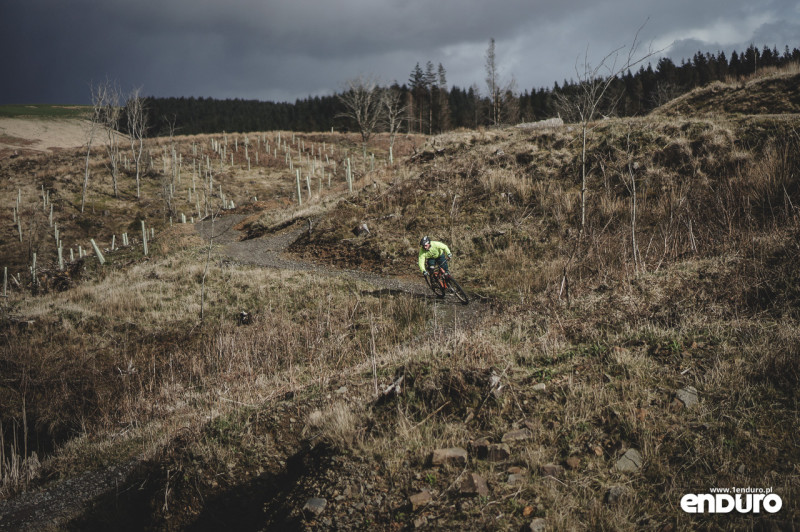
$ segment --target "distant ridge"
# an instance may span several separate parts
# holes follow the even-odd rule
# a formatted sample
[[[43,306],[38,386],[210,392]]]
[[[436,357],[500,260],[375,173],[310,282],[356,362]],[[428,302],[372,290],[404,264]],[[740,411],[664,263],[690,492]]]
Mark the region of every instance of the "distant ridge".
[[[655,115],[674,116],[729,114],[736,115],[793,114],[800,113],[800,65],[794,64],[779,71],[768,72],[746,79],[728,82],[718,81],[691,91],[678,97],[653,111]]]

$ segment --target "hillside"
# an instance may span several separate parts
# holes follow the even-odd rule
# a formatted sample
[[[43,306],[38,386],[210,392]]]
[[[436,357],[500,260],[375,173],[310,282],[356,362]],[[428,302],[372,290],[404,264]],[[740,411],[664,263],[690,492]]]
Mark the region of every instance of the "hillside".
[[[79,118],[61,118],[50,116],[37,118],[20,116],[8,117],[0,115],[0,160],[27,154],[29,155],[41,152],[54,151],[66,148],[76,148],[84,145],[86,141],[86,127],[84,121]]]
[[[734,82],[714,82],[709,85],[695,89],[677,98],[653,112],[657,115],[676,116],[691,116],[699,114],[737,114],[744,115],[771,114],[775,115],[800,113],[800,71],[797,64],[787,68]]]
[[[580,131],[578,127],[460,131],[432,138],[398,137],[396,165],[386,165],[387,137],[372,142],[375,158],[361,159],[355,136],[279,132],[155,139],[138,201],[129,170],[116,198],[101,154],[93,160],[88,209],[79,211],[84,155],[79,150],[0,161],[5,197],[21,196],[22,243],[8,207],[0,231],[0,256],[20,274],[3,307],[0,396],[2,429],[0,530],[47,526],[63,530],[220,529],[608,529],[619,530],[788,529],[798,520],[800,288],[797,275],[800,192],[800,120],[795,114],[680,114],[680,99],[653,116],[598,121],[589,134],[586,226],[581,228]],[[417,243],[423,233],[447,243],[454,252],[452,272],[474,299],[468,306],[432,297],[415,268]],[[682,496],[718,488],[772,489],[782,502],[780,511],[689,514],[680,509]],[[49,203],[66,247],[100,241],[107,261],[102,267],[92,252],[57,271]],[[141,221],[154,229],[147,257],[141,242]],[[35,248],[41,269],[34,279],[24,271]],[[131,244],[111,250],[111,235],[131,234]],[[348,157],[354,172],[352,193],[344,177]],[[731,101],[738,88],[707,93]]]

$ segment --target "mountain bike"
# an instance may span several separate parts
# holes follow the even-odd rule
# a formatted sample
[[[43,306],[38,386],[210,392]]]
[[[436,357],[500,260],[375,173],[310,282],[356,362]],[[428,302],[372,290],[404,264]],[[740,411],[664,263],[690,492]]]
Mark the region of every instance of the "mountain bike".
[[[447,293],[454,295],[460,302],[465,305],[469,303],[469,298],[465,292],[454,278],[449,274],[439,265],[436,265],[428,268],[429,275],[425,276],[426,281],[431,290],[440,298],[444,298]]]

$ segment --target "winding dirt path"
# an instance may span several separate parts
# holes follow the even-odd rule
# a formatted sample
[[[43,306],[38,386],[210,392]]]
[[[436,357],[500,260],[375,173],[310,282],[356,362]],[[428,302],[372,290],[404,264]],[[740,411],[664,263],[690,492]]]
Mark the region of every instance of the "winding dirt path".
[[[418,276],[406,278],[338,268],[297,259],[286,251],[307,229],[298,223],[271,235],[242,241],[243,234],[237,227],[247,215],[227,215],[198,223],[196,227],[200,236],[222,246],[222,256],[237,263],[341,277],[367,282],[376,288],[376,292],[405,293],[437,305],[443,310],[439,318],[439,330],[451,328],[458,321],[462,327],[476,320],[488,307],[475,301],[464,307],[454,300],[437,300]],[[131,473],[140,462],[134,461],[103,470],[87,472],[73,478],[57,482],[44,489],[22,493],[10,499],[0,501],[0,531],[17,531],[58,529],[70,520],[80,515],[94,501],[126,484]]]
[[[434,297],[418,276],[406,277],[388,276],[355,270],[337,268],[327,265],[314,263],[296,258],[286,252],[289,246],[308,230],[300,224],[296,224],[273,234],[254,239],[242,240],[242,233],[235,227],[245,219],[246,215],[229,215],[217,218],[213,223],[213,242],[223,246],[225,255],[238,263],[298,271],[310,271],[316,273],[364,281],[382,290],[401,292],[433,299]],[[209,219],[197,224],[197,231],[207,240],[212,237],[212,224]]]
[[[235,262],[273,268],[298,271],[307,271],[319,274],[363,281],[377,288],[373,293],[404,293],[422,300],[427,304],[435,304],[439,311],[435,320],[430,326],[430,330],[449,331],[474,325],[489,307],[469,292],[471,302],[467,305],[462,305],[454,295],[449,294],[442,300],[437,298],[417,275],[406,277],[383,275],[356,270],[344,269],[299,259],[288,253],[288,249],[307,229],[303,222],[298,222],[272,234],[252,239],[242,240],[243,234],[237,227],[248,216],[239,214],[218,217],[213,222],[206,220],[197,224],[197,232],[207,240],[213,236],[212,241],[223,246],[223,254]],[[415,257],[410,257],[409,262],[413,263]]]

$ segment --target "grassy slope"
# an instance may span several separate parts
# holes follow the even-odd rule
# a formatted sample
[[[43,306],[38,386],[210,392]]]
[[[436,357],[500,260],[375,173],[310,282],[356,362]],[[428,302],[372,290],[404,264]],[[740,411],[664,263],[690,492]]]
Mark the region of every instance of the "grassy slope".
[[[728,83],[716,82],[694,90],[679,97],[657,110],[655,114],[674,116],[688,116],[698,114],[716,114],[720,113],[749,115],[766,114],[796,114],[800,112],[800,95],[797,91],[797,87],[800,82],[800,66],[794,65],[776,72]]]
[[[594,128],[589,151],[592,171],[584,237],[576,231],[579,203],[577,130],[467,132],[446,135],[393,171],[380,170],[359,180],[359,194],[304,211],[319,216],[312,231],[292,247],[295,254],[334,264],[399,275],[412,273],[417,238],[424,232],[448,242],[457,254],[454,269],[465,286],[487,299],[479,318],[464,324],[458,311],[342,280],[211,262],[207,326],[195,326],[205,250],[185,226],[164,231],[154,258],[144,263],[132,250],[103,272],[87,270],[78,288],[13,303],[13,316],[42,322],[33,332],[4,322],[3,374],[20,376],[3,384],[3,404],[27,404],[29,421],[42,434],[75,432],[79,421],[86,430],[45,463],[42,472],[56,476],[140,453],[150,459],[137,470],[134,481],[149,488],[100,502],[73,526],[212,526],[220,522],[253,528],[274,524],[351,528],[427,526],[471,528],[520,528],[539,516],[554,528],[623,529],[743,528],[798,520],[798,344],[798,245],[797,122],[792,118],[655,118],[604,121]],[[677,507],[682,494],[718,487],[773,487],[783,497],[784,509],[776,516],[688,516]],[[433,467],[428,460],[432,449],[468,445],[481,437],[496,443],[514,428],[528,428],[530,439],[510,445],[511,457],[499,463],[471,456],[468,467]],[[618,457],[630,447],[644,455],[643,469],[630,475],[613,470]],[[460,496],[461,481],[472,471],[488,481],[488,496]],[[250,225],[254,235],[302,212],[271,211]],[[326,497],[329,506],[319,519],[303,519],[301,507],[312,496]],[[631,176],[636,179],[638,256],[634,261],[631,243]],[[375,380],[384,387],[403,375],[403,393],[375,402]],[[675,395],[687,385],[699,390],[700,404],[685,409]],[[426,488],[434,495],[430,504],[414,509],[408,497]],[[226,182],[246,198],[253,184],[232,174]],[[236,326],[235,317],[240,309],[255,309],[255,325]],[[290,195],[291,183],[258,180],[276,195]],[[373,236],[353,238],[352,227],[365,220]],[[555,480],[544,473],[546,463],[564,466]],[[509,484],[510,467],[519,468],[520,484]],[[607,499],[611,487],[619,487],[619,501]]]
[[[470,408],[479,409],[483,396],[473,390],[472,400],[443,391],[409,421],[412,425],[446,404],[433,441],[418,442],[416,467],[424,468],[422,449],[461,444],[482,436],[497,442],[505,431],[532,422],[535,435],[532,443],[518,448],[509,461],[533,473],[519,495],[505,484],[505,467],[476,461],[471,466],[485,474],[494,490],[491,499],[474,505],[453,499],[430,512],[439,524],[449,523],[448,510],[454,502],[460,521],[492,526],[499,514],[503,525],[521,525],[527,507],[556,527],[658,528],[664,525],[742,527],[747,520],[688,518],[676,507],[683,494],[718,486],[776,486],[789,502],[797,491],[796,443],[798,305],[800,290],[791,265],[797,259],[798,201],[796,120],[638,119],[597,124],[590,149],[595,175],[588,208],[590,224],[583,241],[567,229],[578,216],[578,183],[569,176],[576,174],[577,132],[502,132],[459,135],[443,140],[444,150],[430,150],[418,170],[421,176],[339,207],[298,250],[311,256],[337,245],[369,262],[371,257],[386,257],[392,263],[412,254],[416,235],[428,232],[449,242],[456,251],[460,278],[498,301],[500,312],[460,342],[453,340],[432,366],[436,387],[445,388],[458,367],[463,381],[472,370],[505,375],[510,394],[492,405],[491,414],[464,424]],[[614,473],[612,465],[628,446],[644,452],[645,468],[633,477]],[[408,447],[404,416],[395,415],[380,438],[381,448]],[[631,171],[637,180],[639,265],[633,261],[630,242]],[[628,496],[637,510],[626,514],[602,501],[607,490],[620,482],[629,488]],[[368,219],[378,239],[358,246],[342,238],[359,219]],[[542,478],[539,468],[547,462],[565,465],[578,461],[563,483]],[[700,389],[701,407],[686,411],[676,399],[677,391],[688,385]],[[418,399],[413,394],[399,401],[398,413],[413,410]],[[529,386],[544,381],[551,392],[537,397]],[[401,483],[410,491],[423,487],[408,474]],[[561,283],[565,266],[571,296],[565,299]],[[787,504],[783,520],[798,511]],[[460,472],[447,474],[446,486]]]
[[[88,106],[76,105],[60,105],[37,104],[33,105],[0,105],[0,117],[26,117],[49,118],[82,118],[92,109]]]

